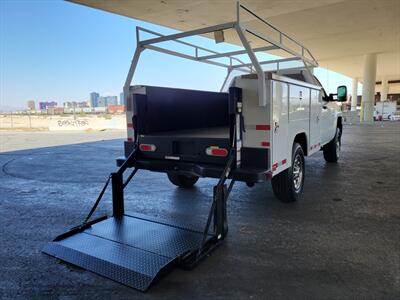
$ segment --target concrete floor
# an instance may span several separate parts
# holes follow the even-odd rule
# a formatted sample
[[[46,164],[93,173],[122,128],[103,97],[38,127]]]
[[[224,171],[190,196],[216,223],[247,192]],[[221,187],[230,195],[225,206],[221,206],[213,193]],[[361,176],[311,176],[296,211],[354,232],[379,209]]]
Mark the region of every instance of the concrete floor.
[[[400,204],[399,200],[400,158],[400,123],[386,123],[384,128],[377,126],[345,126],[341,161],[336,165],[327,165],[320,152],[306,160],[306,173],[305,192],[302,200],[292,205],[280,203],[274,197],[269,183],[249,188],[241,182],[235,185],[228,207],[230,231],[225,243],[192,271],[174,270],[144,294],[89,272],[67,265],[41,253],[42,247],[56,235],[81,222],[89,210],[109,172],[114,169],[114,158],[122,154],[122,139],[1,153],[0,162],[2,169],[0,176],[0,299],[48,298],[71,299],[79,298],[130,299],[134,298],[157,299],[215,298],[220,299],[269,298],[360,299],[400,299]],[[140,171],[131,184],[127,193],[126,210],[139,212],[152,216],[171,216],[203,224],[209,207],[212,187],[216,180],[201,179],[194,190],[180,190],[169,183],[165,175]],[[98,215],[111,211],[110,193],[99,207]]]

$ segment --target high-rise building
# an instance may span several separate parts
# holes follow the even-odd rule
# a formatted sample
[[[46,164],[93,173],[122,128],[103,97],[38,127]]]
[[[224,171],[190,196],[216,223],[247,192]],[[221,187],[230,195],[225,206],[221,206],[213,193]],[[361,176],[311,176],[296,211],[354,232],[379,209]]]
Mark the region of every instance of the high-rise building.
[[[118,105],[118,97],[116,96],[109,96],[105,97],[106,99],[106,103],[107,107],[109,105]]]
[[[98,100],[97,107],[106,107],[107,105],[107,101],[106,97],[99,97]]]
[[[122,91],[120,94],[119,101],[119,105],[124,105],[125,103],[124,93]]]
[[[90,94],[90,106],[92,107],[96,107],[100,106],[99,103],[99,99],[100,95],[98,93],[94,92],[93,92],[91,93]]]
[[[28,101],[27,102],[27,109],[30,110],[35,110],[35,102],[34,100],[30,100]]]
[[[107,107],[109,105],[117,105],[118,103],[118,97],[116,96],[100,96],[98,100],[98,107]]]

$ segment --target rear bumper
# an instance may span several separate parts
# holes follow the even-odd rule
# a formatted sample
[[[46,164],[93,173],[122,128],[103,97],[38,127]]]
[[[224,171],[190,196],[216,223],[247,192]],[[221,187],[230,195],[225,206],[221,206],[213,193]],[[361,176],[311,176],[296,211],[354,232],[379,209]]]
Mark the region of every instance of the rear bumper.
[[[135,167],[139,169],[143,169],[158,172],[173,172],[177,173],[197,176],[201,177],[220,178],[224,168],[223,166],[209,164],[193,163],[177,161],[167,160],[145,159],[140,159],[128,167]],[[270,170],[253,168],[237,168],[232,171],[230,178],[239,181],[255,183],[258,182],[265,182],[271,178]],[[116,159],[117,166],[121,166],[125,159],[125,157],[121,157]]]

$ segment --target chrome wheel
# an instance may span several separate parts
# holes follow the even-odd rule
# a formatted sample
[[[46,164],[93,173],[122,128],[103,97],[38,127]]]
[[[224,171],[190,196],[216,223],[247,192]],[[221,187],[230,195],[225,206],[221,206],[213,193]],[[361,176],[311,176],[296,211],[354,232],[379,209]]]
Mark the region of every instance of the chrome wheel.
[[[294,188],[296,191],[296,192],[300,190],[302,185],[303,177],[303,161],[300,155],[298,154],[297,154],[294,159],[293,168],[293,180]]]

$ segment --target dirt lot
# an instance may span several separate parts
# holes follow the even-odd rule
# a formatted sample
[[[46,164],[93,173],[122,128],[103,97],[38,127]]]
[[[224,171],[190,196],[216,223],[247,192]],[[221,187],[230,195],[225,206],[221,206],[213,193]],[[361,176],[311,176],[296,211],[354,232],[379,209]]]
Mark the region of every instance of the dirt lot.
[[[28,149],[56,146],[60,145],[73,144],[122,138],[126,137],[126,131],[124,130],[87,131],[55,131],[57,132],[49,131],[25,130],[0,130],[0,152],[4,152]]]

